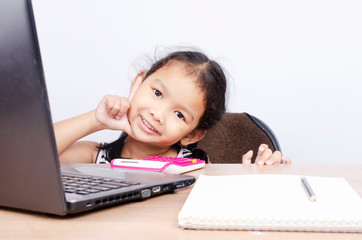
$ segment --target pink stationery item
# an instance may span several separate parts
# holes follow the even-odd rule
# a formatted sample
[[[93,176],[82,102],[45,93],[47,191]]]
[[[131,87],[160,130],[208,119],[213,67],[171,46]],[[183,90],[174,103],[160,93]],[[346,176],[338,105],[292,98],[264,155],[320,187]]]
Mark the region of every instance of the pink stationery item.
[[[116,158],[111,161],[111,167],[123,168],[130,169],[151,171],[158,172],[163,172],[168,173],[179,174],[187,172],[201,168],[205,166],[205,161],[199,159],[189,158],[165,157],[157,156],[147,158],[139,159],[126,159]]]

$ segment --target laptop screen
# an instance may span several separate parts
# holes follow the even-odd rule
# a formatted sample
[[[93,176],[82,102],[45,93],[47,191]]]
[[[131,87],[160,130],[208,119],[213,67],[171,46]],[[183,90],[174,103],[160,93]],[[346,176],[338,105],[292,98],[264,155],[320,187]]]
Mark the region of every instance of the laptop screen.
[[[60,175],[59,165],[50,112],[41,59],[33,15],[31,0],[1,0],[0,6],[0,127],[0,205],[57,213],[64,212],[66,208],[65,201]]]

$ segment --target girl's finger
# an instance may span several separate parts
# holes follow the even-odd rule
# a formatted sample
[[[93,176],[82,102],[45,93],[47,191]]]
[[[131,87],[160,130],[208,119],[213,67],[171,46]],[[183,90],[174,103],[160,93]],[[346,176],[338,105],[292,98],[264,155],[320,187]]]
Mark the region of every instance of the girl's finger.
[[[287,164],[291,164],[291,158],[287,156],[284,157],[284,156],[280,159],[284,162],[283,163]]]
[[[140,76],[139,75],[134,83],[131,87],[130,92],[128,98],[128,99],[130,103],[135,93],[138,89],[142,83],[143,82],[143,78]]]
[[[268,149],[268,145],[266,144],[261,144],[259,147],[257,157],[256,155],[255,163],[259,165],[259,161],[261,166],[262,164],[263,166],[264,162],[261,162],[261,158],[265,151],[266,150]]]
[[[265,150],[262,155],[259,159],[257,163],[257,165],[264,165],[268,159],[269,160],[272,157],[273,153],[271,149],[269,149],[269,148]]]
[[[275,151],[272,155],[269,160],[266,161],[267,166],[268,165],[271,165],[279,163],[280,165],[282,156],[280,151]]]
[[[251,160],[253,155],[253,151],[251,150],[250,149],[247,153],[242,156],[242,164],[251,164]]]

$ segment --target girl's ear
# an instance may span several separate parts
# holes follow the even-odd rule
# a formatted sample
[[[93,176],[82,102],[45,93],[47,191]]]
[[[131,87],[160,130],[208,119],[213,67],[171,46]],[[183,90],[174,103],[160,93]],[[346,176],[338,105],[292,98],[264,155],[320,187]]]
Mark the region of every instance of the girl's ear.
[[[141,83],[138,82],[139,77],[143,78],[142,79],[142,83],[143,82],[145,78],[147,73],[146,71],[141,71],[143,72],[138,73],[136,77],[133,79],[130,89],[129,93],[132,94],[130,93],[135,92],[134,88],[136,87],[138,88]]]
[[[181,145],[186,146],[197,142],[204,138],[207,132],[207,130],[203,129],[195,129],[195,130],[188,134],[183,138],[180,141]]]

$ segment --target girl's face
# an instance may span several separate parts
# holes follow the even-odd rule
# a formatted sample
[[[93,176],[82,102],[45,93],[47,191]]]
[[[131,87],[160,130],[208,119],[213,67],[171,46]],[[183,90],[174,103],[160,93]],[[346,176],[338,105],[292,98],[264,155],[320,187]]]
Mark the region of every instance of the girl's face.
[[[159,146],[170,146],[178,142],[194,130],[197,126],[205,110],[204,101],[204,94],[197,85],[197,80],[195,76],[187,74],[185,64],[177,61],[175,61],[166,65],[147,77],[138,89],[132,99],[129,110],[128,116],[133,134],[137,140]]]

